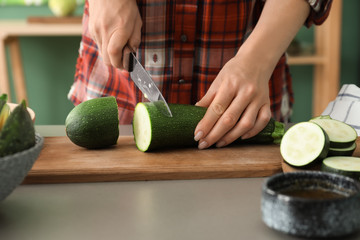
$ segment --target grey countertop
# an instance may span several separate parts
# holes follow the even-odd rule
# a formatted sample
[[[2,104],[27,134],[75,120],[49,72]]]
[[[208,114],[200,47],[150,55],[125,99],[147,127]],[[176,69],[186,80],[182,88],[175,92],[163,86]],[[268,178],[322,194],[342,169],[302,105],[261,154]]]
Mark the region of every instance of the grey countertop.
[[[118,182],[97,183],[21,185],[7,198],[0,205],[0,239],[9,240],[83,240],[115,239],[130,240],[177,240],[194,239],[198,240],[241,239],[247,240],[298,239],[269,229],[261,220],[261,188],[265,178],[243,178],[239,179],[187,180]],[[65,135],[64,126],[37,126],[37,131],[44,136],[54,136]],[[128,125],[119,131],[124,135],[131,134],[131,129]],[[347,239],[360,239],[358,234]]]

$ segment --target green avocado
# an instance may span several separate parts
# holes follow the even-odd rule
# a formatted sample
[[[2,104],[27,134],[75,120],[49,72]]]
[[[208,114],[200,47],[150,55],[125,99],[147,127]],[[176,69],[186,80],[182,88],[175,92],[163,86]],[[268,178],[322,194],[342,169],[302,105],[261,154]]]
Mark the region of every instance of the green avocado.
[[[68,115],[65,121],[66,134],[73,143],[79,146],[90,149],[95,149],[108,147],[116,144],[119,136],[119,120],[117,103],[115,97],[104,97],[92,99],[81,103],[73,108]]]
[[[29,113],[26,106],[25,100],[23,100],[12,112],[7,119],[0,133],[0,157],[16,153],[30,148],[35,145],[35,131],[33,122]]]

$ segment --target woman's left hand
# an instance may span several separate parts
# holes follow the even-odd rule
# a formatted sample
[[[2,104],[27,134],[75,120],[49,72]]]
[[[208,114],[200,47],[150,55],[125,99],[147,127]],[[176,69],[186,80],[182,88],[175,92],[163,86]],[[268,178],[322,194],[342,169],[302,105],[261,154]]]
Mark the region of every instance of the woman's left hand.
[[[267,0],[260,17],[255,27],[252,32],[241,47],[235,57],[225,64],[205,95],[197,104],[198,106],[209,107],[204,117],[198,124],[195,130],[195,140],[199,141],[199,149],[207,148],[215,143],[218,148],[229,144],[240,137],[244,139],[252,137],[261,131],[266,125],[271,117],[268,81],[275,67],[281,56],[286,50],[290,43],[309,15],[310,11],[310,6],[307,1],[289,0],[285,1],[279,0]]]
[[[252,137],[262,130],[267,124],[271,117],[268,81],[271,75],[272,69],[264,71],[259,63],[251,62],[239,54],[228,62],[223,67],[205,95],[196,105],[204,107],[208,107],[206,114],[198,124],[195,131],[195,140],[199,141],[199,149],[207,148],[215,143],[217,147],[222,147],[231,143],[240,137],[244,139]]]

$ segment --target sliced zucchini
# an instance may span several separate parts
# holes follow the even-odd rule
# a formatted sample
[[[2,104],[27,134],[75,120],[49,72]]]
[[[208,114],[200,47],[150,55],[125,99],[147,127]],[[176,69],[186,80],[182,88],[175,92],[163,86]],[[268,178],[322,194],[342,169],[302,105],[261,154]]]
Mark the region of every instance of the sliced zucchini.
[[[280,147],[280,151],[284,161],[293,166],[299,167],[308,165],[316,160],[320,160],[326,157],[328,153],[329,147],[329,139],[325,131],[318,125],[314,123],[310,122],[302,122],[297,124],[296,124],[287,130],[284,135],[281,142]]]
[[[346,148],[352,146],[355,141],[356,141],[357,135],[356,131],[354,128],[347,124],[343,122],[334,119],[322,118],[315,118],[310,120],[310,122],[313,122],[320,125],[325,131],[328,135],[330,140],[330,147],[335,148]]]
[[[328,157],[323,160],[321,169],[324,171],[335,173],[347,176],[354,178],[358,180],[360,179],[360,158],[358,157],[344,156],[334,156],[332,157]]]
[[[321,115],[316,117],[315,117],[310,120],[317,119],[333,119],[328,115]]]
[[[134,113],[133,124],[133,132],[136,145],[139,150],[145,152],[157,149],[187,147],[192,147],[197,146],[198,143],[194,140],[194,132],[198,122],[202,119],[205,114],[207,109],[199,106],[180,104],[168,104],[174,117],[167,117],[160,111],[158,109],[154,103],[148,102],[141,102],[136,105]],[[276,121],[271,118],[267,125],[262,131],[252,138],[244,140],[240,139],[233,142],[235,143],[257,143],[262,144],[279,143],[284,133],[284,124]]]
[[[329,148],[328,156],[352,156],[356,148],[356,143],[352,143],[354,144],[349,147],[345,148]]]

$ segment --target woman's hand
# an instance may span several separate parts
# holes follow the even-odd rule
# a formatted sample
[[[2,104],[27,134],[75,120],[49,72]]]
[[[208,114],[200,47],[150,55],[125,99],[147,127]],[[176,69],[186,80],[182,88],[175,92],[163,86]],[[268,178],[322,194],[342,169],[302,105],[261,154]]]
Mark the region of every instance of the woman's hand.
[[[254,136],[263,129],[271,118],[268,82],[273,69],[264,70],[261,65],[255,62],[247,61],[249,60],[239,54],[227,62],[214,81],[206,94],[197,104],[198,106],[209,107],[204,117],[199,123],[195,131],[195,140],[199,140],[199,149],[207,148],[217,142],[216,147],[222,147],[229,144],[240,137],[247,138]]]
[[[310,11],[310,7],[307,1],[291,0],[267,0],[260,17],[253,31],[241,47],[234,58],[227,62],[214,81],[206,94],[196,105],[208,107],[206,114],[196,127],[194,135],[195,140],[199,141],[198,147],[201,149],[206,148],[216,143],[218,147],[226,146],[241,136],[244,139],[254,136],[264,128],[271,117],[268,82],[277,62],[286,50],[292,40],[305,21]]]
[[[108,0],[104,1],[94,0],[89,0],[89,31],[91,36],[98,46],[101,55],[105,64],[107,65],[111,65],[117,68],[126,69],[128,68],[128,55],[131,50],[125,46],[129,46],[134,50],[138,49],[141,39],[141,32],[142,22],[136,0]]]

